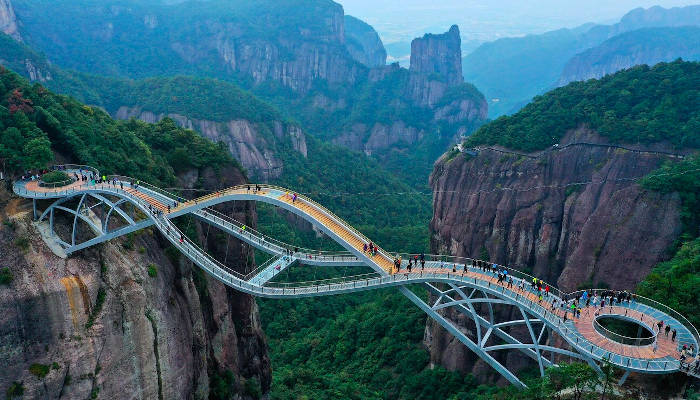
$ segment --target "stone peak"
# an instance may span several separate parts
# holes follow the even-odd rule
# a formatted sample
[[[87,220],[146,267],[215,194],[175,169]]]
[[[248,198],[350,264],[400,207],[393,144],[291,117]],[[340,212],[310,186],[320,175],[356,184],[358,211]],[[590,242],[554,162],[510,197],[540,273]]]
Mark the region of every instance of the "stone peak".
[[[452,25],[447,32],[440,34],[433,34],[429,33],[420,38],[414,39],[411,44],[410,71],[413,73],[436,75],[450,85],[455,84],[463,83],[461,60],[461,41],[459,29],[457,25]]]

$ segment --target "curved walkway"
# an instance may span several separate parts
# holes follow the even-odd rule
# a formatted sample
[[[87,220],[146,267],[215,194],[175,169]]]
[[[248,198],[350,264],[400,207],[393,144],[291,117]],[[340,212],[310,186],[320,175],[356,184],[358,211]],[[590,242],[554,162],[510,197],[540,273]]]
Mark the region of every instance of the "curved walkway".
[[[14,192],[25,198],[38,199],[60,199],[80,196],[87,193],[108,194],[127,199],[144,213],[163,235],[182,253],[216,279],[233,288],[257,296],[277,298],[320,296],[420,283],[443,283],[463,288],[472,288],[527,310],[543,325],[555,331],[580,355],[597,361],[606,360],[625,370],[648,373],[668,373],[679,371],[678,345],[692,346],[698,349],[698,332],[685,318],[674,311],[652,300],[638,297],[634,301],[605,308],[604,312],[619,315],[627,314],[634,318],[651,321],[664,320],[678,330],[677,342],[669,343],[663,338],[659,339],[658,349],[654,352],[651,346],[625,346],[605,337],[592,328],[592,307],[585,308],[580,319],[571,320],[571,313],[566,314],[559,305],[566,294],[552,287],[550,295],[541,300],[529,289],[533,276],[508,268],[508,275],[514,279],[514,285],[498,284],[495,274],[484,267],[487,263],[477,260],[438,255],[427,256],[425,268],[415,267],[409,274],[404,261],[401,272],[394,273],[394,256],[379,248],[374,257],[362,250],[370,240],[322,206],[303,196],[293,197],[293,191],[267,185],[244,185],[231,188],[192,200],[180,199],[155,187],[142,185],[135,188],[131,186],[132,180],[119,177],[116,184],[89,185],[77,183],[58,189],[43,188],[34,182],[16,182]],[[208,207],[225,202],[242,200],[266,202],[286,209],[312,222],[349,251],[342,256],[373,268],[375,274],[310,282],[270,283],[268,277],[262,280],[258,270],[254,276],[240,274],[215,260],[178,230],[170,219],[187,214],[193,214],[209,222],[216,223],[217,216],[209,213]],[[250,243],[261,237],[238,235],[241,239]],[[447,305],[462,304],[467,302],[463,295]],[[270,246],[262,246],[262,250],[277,254]],[[161,210],[163,214],[150,212],[151,207]],[[517,288],[522,280],[526,289]],[[490,346],[491,351],[501,346]]]

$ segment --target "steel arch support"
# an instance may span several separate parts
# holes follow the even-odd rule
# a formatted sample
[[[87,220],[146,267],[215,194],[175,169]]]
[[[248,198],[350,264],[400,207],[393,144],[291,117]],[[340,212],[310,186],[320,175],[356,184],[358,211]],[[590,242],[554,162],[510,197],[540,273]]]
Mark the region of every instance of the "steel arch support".
[[[120,204],[127,202],[127,200],[123,198],[118,200],[117,202],[113,202],[109,200],[103,196],[98,194],[91,194],[92,196],[110,207],[109,210],[104,218],[103,227],[103,232],[107,233],[109,219],[113,211],[115,211],[122,217],[126,220],[129,225],[133,225],[135,222],[128,214],[119,207]]]
[[[473,314],[462,304],[455,306],[455,309],[468,316],[476,315],[475,324],[480,324],[487,328],[487,331],[479,346],[484,347],[490,335],[494,334],[509,344],[522,344],[521,342],[511,335],[507,333],[487,320],[483,317],[477,314]],[[528,347],[517,347],[523,354],[536,361],[538,360],[538,355],[534,350]],[[436,294],[442,293],[441,291],[431,284],[426,282],[427,289]],[[542,357],[543,362],[548,366],[554,365],[551,361],[544,357]],[[487,299],[480,299],[483,303],[487,300],[495,300],[494,299]],[[445,295],[446,298],[453,300],[450,296]],[[515,306],[515,304],[507,304]]]
[[[462,343],[475,353],[488,364],[498,372],[512,384],[521,387],[527,387],[522,381],[510,371],[479,346],[468,338],[468,337],[445,318],[436,312],[420,298],[406,287],[402,286],[398,289],[415,304],[430,316],[434,320],[437,322]]]

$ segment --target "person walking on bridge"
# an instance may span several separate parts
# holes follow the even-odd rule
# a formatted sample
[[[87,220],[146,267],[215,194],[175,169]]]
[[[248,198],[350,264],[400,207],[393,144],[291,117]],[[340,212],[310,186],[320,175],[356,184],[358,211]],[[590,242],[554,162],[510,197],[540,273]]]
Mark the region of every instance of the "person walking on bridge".
[[[667,338],[671,329],[670,325],[666,325],[665,330],[665,335]]]

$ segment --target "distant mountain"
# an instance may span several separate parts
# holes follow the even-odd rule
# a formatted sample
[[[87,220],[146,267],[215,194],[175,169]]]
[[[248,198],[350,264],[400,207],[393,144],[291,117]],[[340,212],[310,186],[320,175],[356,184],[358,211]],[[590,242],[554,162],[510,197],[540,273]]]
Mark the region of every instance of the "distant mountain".
[[[645,28],[621,34],[613,37],[596,46],[574,56],[565,66],[558,83],[559,87],[573,81],[597,78],[636,65],[644,64],[651,65],[680,58],[687,61],[695,61],[700,60],[700,27],[663,27],[661,28]]]
[[[693,6],[666,9],[657,6],[646,9],[639,8],[631,11],[622,18],[619,23],[612,25],[595,25],[587,24],[574,29],[562,29],[538,35],[530,35],[520,38],[506,38],[483,44],[463,59],[464,79],[475,84],[485,95],[489,102],[489,117],[495,117],[516,111],[534,96],[542,93],[556,85],[564,68],[572,57],[617,35],[634,30],[649,27],[672,27],[700,25],[700,6]]]
[[[368,67],[379,67],[386,64],[387,53],[379,36],[372,26],[352,16],[345,15],[345,32],[346,36],[345,45],[351,56],[357,61]]]

